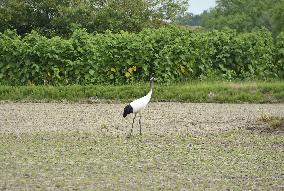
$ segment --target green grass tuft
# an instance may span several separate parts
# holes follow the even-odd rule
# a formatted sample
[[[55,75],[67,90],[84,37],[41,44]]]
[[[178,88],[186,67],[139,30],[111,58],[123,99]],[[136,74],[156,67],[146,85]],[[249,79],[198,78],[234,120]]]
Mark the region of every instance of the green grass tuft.
[[[252,128],[254,129],[251,130],[257,130],[262,132],[275,133],[284,133],[284,117],[272,116],[266,113],[263,113],[259,119],[258,118],[259,125]]]

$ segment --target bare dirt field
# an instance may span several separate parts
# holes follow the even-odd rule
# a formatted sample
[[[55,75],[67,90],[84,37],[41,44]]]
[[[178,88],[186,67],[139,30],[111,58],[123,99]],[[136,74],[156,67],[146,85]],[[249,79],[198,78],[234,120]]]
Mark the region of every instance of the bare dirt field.
[[[139,130],[138,117],[135,124],[134,135],[128,139],[126,135],[130,132],[132,117],[122,118],[123,104],[82,104],[44,103],[1,103],[0,111],[0,190],[283,190],[284,174],[284,138],[283,134],[271,132],[267,133],[249,130],[245,127],[255,127],[262,116],[284,116],[284,104],[208,104],[178,103],[150,103],[143,113],[142,122],[142,129],[143,135],[139,137]]]
[[[131,127],[133,115],[128,116],[124,119],[122,116],[124,105],[120,104],[73,104],[51,103],[5,103],[0,105],[0,132],[16,132],[14,133],[45,131],[92,131],[102,133],[119,135],[128,133]],[[189,103],[169,103],[150,103],[148,107],[142,112],[142,132],[148,134],[161,134],[176,133],[188,131],[193,133],[204,132],[204,133],[212,131],[234,129],[252,125],[263,115],[280,116],[284,116],[284,104],[231,104]],[[139,126],[137,116],[133,133],[138,133]]]

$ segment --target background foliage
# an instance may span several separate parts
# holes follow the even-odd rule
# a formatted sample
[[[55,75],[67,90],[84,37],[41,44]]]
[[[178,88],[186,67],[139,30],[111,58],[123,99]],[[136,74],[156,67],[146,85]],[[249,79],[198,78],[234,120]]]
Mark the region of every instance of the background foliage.
[[[0,33],[8,29],[16,29],[20,35],[36,30],[45,35],[50,36],[58,35],[63,36],[68,36],[77,28],[85,28],[90,32],[103,32],[106,30],[111,30],[114,32],[119,32],[120,30],[136,32],[148,27],[159,27],[174,19],[178,15],[182,14],[187,10],[188,4],[188,0],[60,0],[62,1],[54,0],[0,0]]]
[[[110,32],[103,34],[91,34],[81,29],[76,30],[68,40],[57,36],[50,38],[45,37],[34,31],[23,37],[17,35],[15,31],[8,30],[0,34],[0,79],[3,84],[19,85],[26,84],[95,84],[102,83],[121,84],[148,80],[150,73],[154,73],[159,82],[170,82],[187,81],[195,79],[223,79],[227,80],[240,79],[260,79],[283,78],[283,33],[280,34],[275,44],[270,32],[266,30],[258,30],[247,33],[238,33],[234,30],[227,29],[221,31],[199,32],[193,32],[185,28],[170,27],[153,30],[148,29],[138,33],[121,32],[116,34]]]
[[[250,31],[257,27],[264,27],[273,32],[274,36],[278,34],[284,30],[284,0],[261,0],[263,1],[255,0],[217,0],[216,3],[217,3],[216,7],[207,12],[205,12],[201,15],[202,19],[201,25],[209,29],[220,29],[224,27],[229,27],[237,30],[238,31]]]

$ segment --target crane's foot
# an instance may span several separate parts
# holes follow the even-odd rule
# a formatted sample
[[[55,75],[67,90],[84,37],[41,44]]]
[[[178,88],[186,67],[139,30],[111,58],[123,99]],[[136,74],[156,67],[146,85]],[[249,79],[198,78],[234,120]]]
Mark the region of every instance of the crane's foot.
[[[131,129],[130,133],[126,136],[126,138],[130,138],[132,135],[133,130]]]

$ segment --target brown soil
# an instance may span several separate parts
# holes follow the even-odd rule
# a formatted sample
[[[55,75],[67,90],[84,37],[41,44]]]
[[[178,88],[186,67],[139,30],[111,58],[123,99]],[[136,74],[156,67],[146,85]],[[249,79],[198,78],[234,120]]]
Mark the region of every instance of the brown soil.
[[[0,105],[0,133],[17,133],[30,132],[53,131],[94,131],[98,133],[103,133],[109,135],[127,135],[130,131],[133,115],[122,118],[123,104],[75,104],[51,103],[4,103]],[[150,103],[148,107],[142,112],[142,132],[149,134],[159,134],[184,133],[188,132],[193,133],[201,133],[222,130],[236,129],[253,125],[262,114],[267,114],[282,117],[284,116],[284,104],[219,104],[197,103]],[[139,131],[138,117],[137,116],[134,128],[134,132],[136,135]]]

